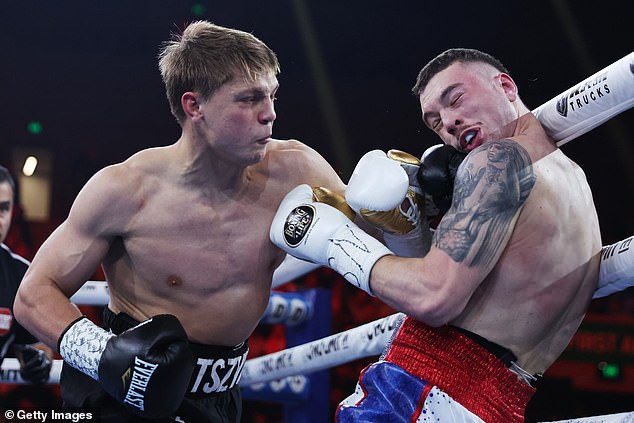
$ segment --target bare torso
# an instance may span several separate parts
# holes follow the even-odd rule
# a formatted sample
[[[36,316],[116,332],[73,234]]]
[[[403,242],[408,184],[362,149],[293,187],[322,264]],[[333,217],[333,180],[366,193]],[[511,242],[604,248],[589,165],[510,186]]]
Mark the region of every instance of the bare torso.
[[[273,271],[285,255],[269,241],[269,228],[275,211],[283,196],[298,184],[311,180],[310,168],[302,174],[282,164],[282,154],[293,154],[299,165],[303,156],[296,153],[270,153],[264,161],[248,169],[247,183],[236,192],[216,192],[212,198],[179,182],[179,174],[171,171],[169,148],[146,151],[121,165],[133,185],[130,194],[135,207],[120,235],[112,240],[103,266],[110,288],[110,308],[117,312],[122,311],[141,321],[161,312],[178,316],[192,341],[209,344],[235,345],[249,337],[267,307]],[[316,184],[333,184],[328,175],[311,181]]]
[[[472,331],[512,350],[518,357],[518,364],[531,373],[540,373],[546,370],[563,351],[581,322],[596,286],[600,248],[601,244],[598,221],[590,190],[582,170],[559,150],[549,147],[549,141],[524,143],[519,136],[518,141],[525,147],[532,159],[535,184],[522,209],[507,245],[496,265],[477,289],[464,310],[452,323]]]

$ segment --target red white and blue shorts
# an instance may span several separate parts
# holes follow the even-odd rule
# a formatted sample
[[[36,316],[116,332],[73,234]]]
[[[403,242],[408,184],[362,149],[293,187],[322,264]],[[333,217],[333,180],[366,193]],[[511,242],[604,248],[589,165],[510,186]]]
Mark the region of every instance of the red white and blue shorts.
[[[415,422],[463,422],[512,423],[524,421],[524,409],[536,390],[523,381],[497,357],[460,330],[449,326],[433,328],[407,317],[399,328],[393,340],[381,360],[368,366],[362,371],[355,392],[339,405],[335,420],[340,423]]]

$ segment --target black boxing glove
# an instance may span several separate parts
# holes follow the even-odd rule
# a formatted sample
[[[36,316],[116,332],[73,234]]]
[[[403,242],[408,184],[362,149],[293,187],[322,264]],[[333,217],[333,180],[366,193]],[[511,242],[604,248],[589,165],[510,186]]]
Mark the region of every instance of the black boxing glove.
[[[423,154],[417,176],[420,185],[426,197],[426,207],[429,209],[427,215],[431,218],[444,215],[451,205],[454,185],[454,181],[458,168],[467,154],[459,151],[450,145],[438,144],[427,149]]]
[[[131,328],[117,336],[99,327],[84,317],[73,322],[61,335],[58,345],[59,353],[67,363],[98,381],[105,391],[134,413],[147,418],[164,418],[174,413],[181,404],[193,373],[194,359],[183,327],[175,316],[166,314],[155,316]]]
[[[52,362],[48,357],[44,351],[29,345],[13,344],[11,348],[19,362],[20,366],[20,377],[26,382],[34,384],[45,384],[49,379]]]

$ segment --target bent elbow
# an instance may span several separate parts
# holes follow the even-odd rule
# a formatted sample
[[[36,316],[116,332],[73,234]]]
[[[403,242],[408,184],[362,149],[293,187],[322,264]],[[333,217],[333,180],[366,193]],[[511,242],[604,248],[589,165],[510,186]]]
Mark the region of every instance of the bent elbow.
[[[411,314],[415,319],[425,323],[426,324],[433,327],[439,327],[445,325],[451,321],[451,317],[448,317],[442,308],[426,307],[422,308],[419,308],[412,313]]]
[[[42,287],[34,285],[31,281],[27,280],[28,276],[22,281],[18,288],[13,304],[13,315],[17,322],[22,326],[28,330],[30,330],[34,312],[44,299]]]
[[[28,292],[24,292],[27,291],[21,287],[20,287],[17,292],[13,305],[13,315],[16,320],[23,326],[25,326],[26,321],[28,318],[29,313],[28,312],[30,308],[29,303]]]
[[[464,308],[464,306],[457,303],[450,298],[439,293],[431,298],[422,299],[412,309],[411,316],[420,321],[430,326],[435,327],[446,325],[460,315]]]

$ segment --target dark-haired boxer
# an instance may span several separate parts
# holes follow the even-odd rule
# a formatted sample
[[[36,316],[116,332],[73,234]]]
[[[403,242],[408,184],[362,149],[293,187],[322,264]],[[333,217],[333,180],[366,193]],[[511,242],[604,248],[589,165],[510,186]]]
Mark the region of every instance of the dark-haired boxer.
[[[447,144],[466,154],[456,173],[451,205],[437,226],[425,257],[405,258],[394,255],[391,250],[365,233],[335,208],[312,200],[312,189],[304,184],[291,191],[281,204],[271,229],[271,241],[297,257],[330,266],[355,285],[407,314],[382,359],[366,368],[361,375],[357,391],[340,405],[336,418],[342,422],[396,421],[398,415],[405,421],[426,421],[523,422],[524,410],[535,389],[534,382],[559,356],[580,324],[597,285],[601,247],[599,225],[590,189],[582,170],[560,151],[519,97],[517,86],[499,60],[477,50],[452,49],[438,56],[421,70],[414,91],[420,101],[424,123]],[[392,242],[407,241],[408,233],[395,232]],[[373,210],[369,199],[362,207]],[[352,177],[347,190],[353,189]]]
[[[317,152],[296,140],[272,140],[279,63],[273,51],[251,34],[201,21],[188,25],[183,33],[164,45],[158,61],[171,110],[182,130],[180,139],[171,145],[143,150],[123,162],[102,169],[89,180],[78,195],[67,218],[42,245],[24,279],[15,304],[16,318],[46,344],[57,348],[65,361],[61,377],[62,396],[67,407],[89,407],[105,421],[175,421],[192,423],[240,421],[242,408],[238,381],[247,351],[247,340],[267,307],[272,275],[286,254],[270,242],[268,233],[275,211],[285,194],[298,184],[322,185],[342,194],[346,187],[332,168]],[[86,318],[67,299],[102,265],[111,294],[102,329]],[[139,92],[135,105],[142,113],[145,97]]]

